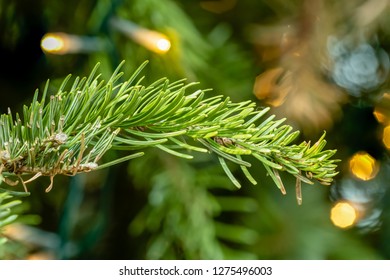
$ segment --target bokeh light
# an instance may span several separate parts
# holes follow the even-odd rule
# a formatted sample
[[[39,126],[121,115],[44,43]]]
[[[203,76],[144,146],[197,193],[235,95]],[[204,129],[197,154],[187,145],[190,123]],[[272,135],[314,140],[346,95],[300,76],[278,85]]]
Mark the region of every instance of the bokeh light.
[[[72,54],[83,53],[89,53],[101,51],[105,50],[106,46],[104,40],[97,37],[89,36],[83,36],[65,33],[61,32],[55,33],[49,33],[45,34],[41,40],[41,49],[46,53],[60,55]]]
[[[373,179],[377,174],[379,170],[379,163],[369,154],[365,152],[358,152],[350,159],[349,164],[350,170],[353,175],[357,178],[365,181]]]
[[[124,19],[118,18],[112,18],[110,21],[112,27],[118,31],[122,32],[124,34],[140,45],[156,53],[162,54],[168,52],[171,47],[171,43],[167,36],[162,33],[142,27],[130,21]]]
[[[156,53],[158,53],[162,54],[168,52],[171,46],[171,44],[167,37],[163,34],[158,32],[153,31],[142,28],[138,28],[140,29],[134,31],[133,35],[133,39],[138,43],[148,49]]]
[[[171,45],[171,44],[169,40],[165,38],[162,38],[157,40],[156,45],[157,49],[161,51],[162,52],[166,52],[170,49]]]
[[[363,93],[378,88],[386,79],[390,69],[390,60],[388,54],[383,50],[375,47],[363,40],[356,45],[351,42],[346,38],[340,40],[332,36],[328,37],[328,49],[330,56],[333,60],[334,64],[333,68],[332,77],[336,84],[348,91],[348,93],[356,97],[361,97]]]
[[[330,217],[331,220],[334,225],[341,228],[347,228],[352,226],[356,223],[358,215],[357,216],[357,211],[354,206],[350,203],[345,201],[342,201],[338,202],[332,207]]]
[[[389,125],[385,127],[383,131],[383,135],[382,140],[387,149],[390,149],[390,125]]]
[[[387,119],[386,116],[377,109],[375,109],[374,113],[373,111],[374,116],[377,120],[379,123],[383,123],[386,122]]]
[[[65,44],[64,38],[60,34],[48,33],[42,38],[41,43],[41,47],[43,51],[50,53],[57,53],[59,54],[64,52]]]

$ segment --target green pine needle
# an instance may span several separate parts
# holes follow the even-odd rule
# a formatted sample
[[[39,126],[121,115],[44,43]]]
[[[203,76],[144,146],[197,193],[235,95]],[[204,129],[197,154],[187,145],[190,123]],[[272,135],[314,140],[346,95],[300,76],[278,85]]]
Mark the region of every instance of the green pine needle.
[[[12,211],[14,207],[22,203],[21,202],[21,201],[16,199],[13,195],[9,194],[11,193],[6,191],[7,192],[0,191],[0,241],[4,242],[5,242],[5,238],[1,237],[1,231],[3,227],[13,222],[17,219],[18,215],[14,213]],[[1,246],[1,242],[0,243]]]

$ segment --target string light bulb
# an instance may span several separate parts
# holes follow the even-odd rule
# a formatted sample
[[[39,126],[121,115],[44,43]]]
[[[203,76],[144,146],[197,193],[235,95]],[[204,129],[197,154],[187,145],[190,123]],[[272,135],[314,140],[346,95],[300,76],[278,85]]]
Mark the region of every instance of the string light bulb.
[[[157,40],[156,45],[157,49],[162,52],[166,52],[170,50],[171,44],[169,40],[165,38],[161,38]]]
[[[354,225],[357,221],[358,216],[358,212],[354,206],[349,202],[345,201],[339,201],[333,206],[331,210],[330,217],[331,220],[334,225],[341,228],[348,228]]]
[[[46,52],[51,53],[55,53],[62,54],[66,48],[64,40],[60,33],[54,34],[56,33],[48,33],[42,38],[41,43],[41,49]]]
[[[357,178],[361,180],[366,181],[373,179],[377,174],[379,170],[379,164],[371,155],[366,152],[361,151],[353,155],[349,162],[349,165],[351,173]]]
[[[44,35],[41,41],[41,49],[46,53],[62,55],[73,53],[88,53],[105,50],[105,44],[100,38],[94,37],[80,36],[59,32],[57,33],[48,33]]]
[[[130,21],[118,18],[112,18],[110,22],[111,26],[115,29],[123,33],[137,43],[152,51],[156,53],[162,54],[168,52],[171,47],[171,43],[167,36],[159,32],[151,30],[141,27]]]

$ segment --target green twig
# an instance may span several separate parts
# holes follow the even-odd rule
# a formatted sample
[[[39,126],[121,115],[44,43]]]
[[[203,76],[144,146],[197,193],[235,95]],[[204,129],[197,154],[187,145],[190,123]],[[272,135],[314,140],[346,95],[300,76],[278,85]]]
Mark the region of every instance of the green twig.
[[[336,174],[336,160],[332,158],[335,150],[324,150],[326,143],[325,134],[312,146],[309,141],[297,145],[292,143],[299,133],[287,125],[282,125],[285,119],[275,120],[273,115],[262,120],[269,108],[257,110],[255,103],[249,101],[237,103],[221,96],[208,97],[205,90],[192,90],[195,84],[185,84],[183,80],[170,83],[166,78],[159,79],[150,85],[142,85],[143,78],[138,78],[141,70],[145,67],[146,61],[126,82],[120,82],[122,63],[115,71],[108,82],[104,82],[97,73],[98,64],[92,71],[88,78],[76,78],[72,85],[67,85],[71,79],[67,76],[55,95],[48,96],[48,83],[46,83],[42,98],[38,102],[38,92],[35,93],[31,105],[24,107],[22,117],[8,113],[0,116],[0,172],[3,182],[13,184],[12,176],[18,176],[24,185],[40,176],[50,176],[52,185],[53,177],[59,174],[72,176],[79,173],[110,166],[142,155],[144,153],[135,153],[97,165],[106,152],[113,149],[131,151],[154,147],[179,157],[192,159],[194,155],[187,153],[192,151],[204,153],[209,152],[217,154],[223,170],[237,187],[241,186],[230,171],[226,161],[239,165],[244,174],[253,185],[256,181],[249,172],[251,165],[244,157],[253,157],[260,161],[277,186],[285,192],[279,172],[284,170],[297,178],[297,196],[301,197],[300,190],[300,182],[311,183],[313,179],[323,184],[330,184]],[[31,175],[29,179],[24,180],[20,175]],[[186,138],[191,138],[191,145],[187,144]]]

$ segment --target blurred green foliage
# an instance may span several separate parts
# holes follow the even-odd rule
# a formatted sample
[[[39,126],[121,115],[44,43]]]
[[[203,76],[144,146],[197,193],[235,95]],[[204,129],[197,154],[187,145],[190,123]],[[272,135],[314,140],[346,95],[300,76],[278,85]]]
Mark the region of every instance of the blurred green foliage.
[[[56,234],[52,245],[46,247],[42,244],[26,245],[19,240],[11,240],[0,247],[4,250],[14,251],[16,258],[26,258],[35,251],[51,249],[55,258],[74,259],[291,259],[381,259],[390,257],[389,226],[389,192],[385,183],[388,178],[381,178],[384,195],[377,206],[382,211],[381,228],[363,233],[359,227],[343,230],[334,226],[329,218],[333,198],[327,186],[303,186],[303,206],[297,206],[293,193],[295,184],[289,177],[285,177],[287,196],[282,196],[262,167],[253,172],[259,186],[248,185],[236,191],[217,163],[200,158],[192,162],[174,158],[153,149],[145,157],[102,171],[56,181],[56,186],[50,194],[44,193],[45,179],[39,180],[31,186],[32,195],[28,199],[30,206],[28,212],[41,216],[40,230]],[[149,82],[164,76],[173,80],[185,77],[190,81],[199,81],[203,88],[213,88],[212,94],[224,94],[236,101],[254,99],[253,88],[256,76],[269,68],[278,66],[305,65],[309,60],[318,62],[315,72],[324,64],[310,58],[297,62],[290,53],[273,42],[279,36],[280,26],[301,27],[293,30],[295,41],[302,42],[308,38],[318,43],[316,50],[326,49],[321,38],[307,36],[310,23],[303,8],[311,1],[233,1],[236,5],[223,12],[212,12],[206,2],[221,4],[226,1],[117,0],[23,1],[0,0],[0,58],[3,63],[0,78],[0,108],[4,113],[8,107],[17,109],[29,103],[36,87],[44,88],[42,83],[49,77],[53,82],[53,87],[69,73],[85,76],[97,62],[101,62],[101,69],[107,79],[122,59],[127,60],[126,67],[134,69],[147,59],[151,62],[144,75]],[[340,150],[342,176],[348,176],[347,158],[357,150],[367,149],[387,166],[387,153],[376,135],[378,124],[375,119],[364,118],[357,122],[355,117],[373,113],[375,104],[353,99],[341,104],[331,103],[330,108],[340,107],[343,114],[333,121],[336,129],[328,128],[329,146]],[[42,36],[47,32],[61,32],[102,38],[109,47],[103,52],[57,56],[43,53],[39,46]],[[108,22],[112,16],[124,18],[146,28],[163,32],[171,39],[172,49],[165,55],[152,53],[112,28]],[[323,35],[337,33],[357,33],[360,27],[352,19],[362,5],[373,1],[339,3],[335,1],[313,1],[320,6],[310,10],[312,14],[322,17],[332,15]],[[377,34],[383,48],[388,47],[388,9],[384,10],[366,26],[370,34]],[[261,27],[266,42],[256,43],[250,32],[254,26]],[[368,131],[372,141],[361,143],[358,137]],[[323,132],[321,128],[302,137],[317,137]],[[239,170],[232,167],[233,173],[241,182],[245,181]],[[286,102],[286,106],[299,111],[306,111],[299,106]],[[303,118],[308,123],[317,117],[316,112]],[[377,91],[382,93],[387,85],[386,81]],[[296,49],[289,44],[287,50]]]

